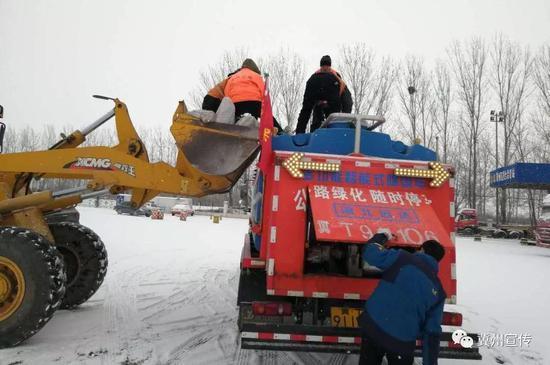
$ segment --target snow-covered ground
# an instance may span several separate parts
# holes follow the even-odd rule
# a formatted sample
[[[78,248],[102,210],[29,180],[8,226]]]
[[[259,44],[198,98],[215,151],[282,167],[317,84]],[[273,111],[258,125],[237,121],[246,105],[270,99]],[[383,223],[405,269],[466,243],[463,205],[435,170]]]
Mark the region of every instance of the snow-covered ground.
[[[155,221],[142,217],[118,216],[111,210],[82,207],[81,222],[96,231],[104,240],[109,253],[109,271],[102,287],[94,297],[77,309],[59,311],[41,332],[19,347],[0,351],[0,364],[122,364],[126,365],[179,364],[356,364],[358,356],[239,350],[236,325],[236,296],[240,252],[247,221],[243,219],[223,219],[220,224],[213,224],[207,216],[193,216],[184,223],[168,215],[164,221]],[[533,336],[529,347],[507,347],[483,348],[484,361],[478,362],[444,360],[440,364],[514,364],[519,365],[550,364],[550,292],[548,282],[550,275],[550,249],[522,246],[516,241],[485,240],[480,243],[467,238],[458,238],[457,250],[459,290],[457,307],[465,316],[464,328],[481,332],[524,334]]]

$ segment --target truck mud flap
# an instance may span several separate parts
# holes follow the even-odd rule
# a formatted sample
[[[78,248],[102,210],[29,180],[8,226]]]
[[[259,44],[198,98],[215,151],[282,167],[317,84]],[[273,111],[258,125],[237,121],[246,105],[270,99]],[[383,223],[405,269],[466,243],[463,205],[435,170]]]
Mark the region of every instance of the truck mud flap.
[[[359,353],[361,340],[359,330],[350,328],[342,328],[301,325],[265,325],[246,323],[242,324],[241,340],[241,349],[284,351],[334,352],[351,353]],[[481,355],[478,348],[462,348],[459,344],[455,345],[451,338],[452,332],[444,332],[441,337],[439,358],[474,360],[481,360]],[[414,357],[422,357],[422,344],[418,339]],[[478,334],[468,334],[477,344]]]

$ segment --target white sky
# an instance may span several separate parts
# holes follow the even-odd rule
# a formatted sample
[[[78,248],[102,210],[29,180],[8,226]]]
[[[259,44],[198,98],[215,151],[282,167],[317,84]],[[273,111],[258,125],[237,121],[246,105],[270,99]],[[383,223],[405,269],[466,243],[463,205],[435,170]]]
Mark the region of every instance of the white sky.
[[[445,57],[445,49],[451,40],[468,38],[474,35],[489,37],[500,31],[514,40],[536,47],[550,40],[550,0],[476,0],[430,1],[424,0],[336,1],[218,1],[56,0],[0,0],[0,102],[5,108],[5,122],[13,126],[42,123],[82,126],[94,120],[112,106],[108,102],[90,98],[94,93],[117,97],[127,103],[134,123],[162,125],[168,128],[178,100],[187,97],[195,85],[200,71],[207,65],[217,62],[223,51],[239,47],[248,48],[252,58],[276,52],[280,47],[287,47],[303,56],[309,70],[314,71],[321,55],[333,54],[333,65],[337,67],[336,52],[340,44],[360,41],[369,44],[380,54],[389,54],[399,57],[411,53],[423,55],[428,62],[438,57]]]

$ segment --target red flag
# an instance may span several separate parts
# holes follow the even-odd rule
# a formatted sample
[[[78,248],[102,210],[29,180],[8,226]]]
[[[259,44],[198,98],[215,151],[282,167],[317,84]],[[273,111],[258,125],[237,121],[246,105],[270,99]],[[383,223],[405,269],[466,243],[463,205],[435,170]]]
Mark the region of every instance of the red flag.
[[[272,107],[268,87],[268,82],[266,81],[264,97],[263,96],[259,128],[259,138],[261,149],[261,154],[258,166],[263,173],[266,174],[268,168],[272,161],[273,157],[272,148],[273,120]]]

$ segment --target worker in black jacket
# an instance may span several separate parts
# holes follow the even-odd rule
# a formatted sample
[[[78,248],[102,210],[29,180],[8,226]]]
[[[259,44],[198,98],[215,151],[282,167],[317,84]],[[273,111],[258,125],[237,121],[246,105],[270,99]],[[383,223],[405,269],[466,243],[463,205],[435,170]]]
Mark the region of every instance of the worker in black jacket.
[[[310,128],[310,132],[312,132],[320,127],[323,120],[331,114],[337,112],[350,113],[353,105],[351,94],[345,83],[342,79],[339,73],[332,69],[330,56],[326,55],[321,58],[320,67],[309,79],[306,84],[306,89],[304,95],[303,104],[297,123],[296,133],[304,133],[313,110],[313,116]]]

